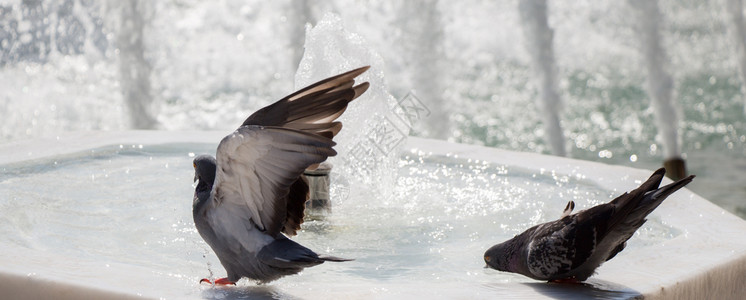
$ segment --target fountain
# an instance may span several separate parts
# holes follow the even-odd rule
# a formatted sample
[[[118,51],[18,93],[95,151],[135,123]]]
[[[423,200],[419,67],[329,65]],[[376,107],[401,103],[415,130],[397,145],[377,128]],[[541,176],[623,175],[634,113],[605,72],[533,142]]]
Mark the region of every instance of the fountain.
[[[408,65],[402,66],[410,70],[413,93],[424,102],[430,113],[424,120],[426,126],[421,135],[439,139],[446,139],[451,135],[450,114],[451,109],[443,96],[446,81],[442,78],[448,74],[444,70],[442,59],[444,52],[443,37],[444,33],[438,0],[422,0],[402,2],[395,21],[397,28],[401,31],[398,46],[402,48],[402,52]]]
[[[306,33],[306,51],[295,78],[297,87],[365,63],[374,66],[362,79],[371,82],[371,90],[351,105],[342,118],[345,127],[337,138],[339,155],[334,158],[329,193],[335,212],[322,219],[308,220],[296,240],[314,249],[356,259],[351,263],[323,265],[263,286],[241,281],[237,287],[198,286],[198,278],[223,275],[216,258],[198,235],[191,221],[192,171],[190,163],[196,153],[213,153],[218,141],[245,118],[247,107],[259,106],[288,93],[290,78],[283,73],[290,59],[278,59],[260,45],[278,46],[265,37],[276,33],[257,31],[255,36],[241,34],[245,23],[273,18],[264,12],[275,4],[237,3],[241,16],[224,27],[201,26],[206,3],[178,3],[187,7],[153,22],[162,25],[176,19],[175,28],[189,32],[208,27],[214,39],[226,38],[225,48],[248,42],[253,52],[233,61],[226,51],[185,58],[181,53],[202,53],[195,37],[181,35],[174,52],[176,63],[156,63],[152,73],[154,99],[163,98],[159,117],[169,129],[221,128],[217,131],[123,131],[118,123],[95,122],[125,115],[115,106],[93,106],[89,93],[116,104],[119,87],[109,81],[118,72],[104,61],[91,66],[69,53],[49,64],[7,62],[1,74],[6,92],[0,106],[11,118],[21,102],[39,108],[27,118],[49,131],[47,136],[22,135],[3,128],[4,135],[17,138],[0,144],[0,214],[7,220],[0,225],[0,251],[5,259],[0,268],[0,293],[9,298],[93,298],[128,299],[136,297],[192,299],[269,298],[484,298],[517,297],[536,299],[580,297],[631,298],[640,296],[666,298],[737,298],[745,293],[746,241],[731,238],[746,233],[746,222],[686,189],[666,200],[620,255],[602,266],[588,285],[573,287],[532,281],[519,276],[484,269],[481,256],[486,248],[535,224],[556,218],[569,200],[575,201],[579,210],[593,206],[637,186],[651,171],[571,159],[406,136],[411,123],[386,88],[385,65],[375,42],[344,29],[345,16],[328,15]],[[489,76],[470,76],[468,86],[477,98],[488,83],[498,85]],[[504,127],[516,137],[535,135],[534,127]],[[250,82],[261,88],[236,92],[238,82]],[[67,103],[43,95],[67,96],[75,100]],[[191,80],[186,70],[195,70],[201,80]],[[530,117],[519,108],[509,113]],[[18,123],[19,131],[26,133],[26,123]],[[57,93],[60,84],[72,91]],[[40,84],[29,78],[40,78],[50,85]],[[373,13],[390,15],[385,8]],[[225,71],[226,78],[211,79]],[[162,87],[172,83],[180,90]],[[210,22],[227,16],[218,14]]]
[[[312,213],[330,213],[332,205],[330,198],[330,190],[331,180],[330,176],[332,165],[326,162],[324,162],[315,169],[311,170],[306,170],[303,174],[307,181],[309,188],[309,198],[306,203],[306,208]]]
[[[641,50],[648,75],[647,82],[648,94],[655,113],[655,118],[660,137],[664,146],[664,165],[668,171],[667,176],[676,180],[686,177],[686,170],[684,162],[681,156],[680,139],[678,131],[679,121],[677,115],[677,109],[674,105],[673,86],[673,79],[666,69],[667,59],[661,40],[659,23],[662,19],[658,7],[658,1],[638,0],[629,0],[630,5],[637,11],[638,34],[640,38]]]
[[[557,67],[554,61],[554,52],[552,46],[552,41],[554,34],[547,20],[547,0],[520,1],[518,7],[523,23],[523,30],[526,37],[526,48],[531,57],[531,63],[534,70],[535,81],[539,91],[541,114],[544,121],[544,138],[552,148],[552,154],[559,156],[566,156],[565,143],[565,138],[560,121],[559,113],[562,105],[557,84]]]
[[[734,54],[737,58],[738,62],[739,75],[741,79],[741,93],[746,95],[746,24],[744,21],[742,0],[727,0],[726,3],[725,9],[730,21],[730,31],[734,41],[736,50]],[[744,103],[744,114],[746,114],[746,100]]]
[[[291,28],[290,41],[290,46],[293,50],[292,59],[293,67],[297,67],[299,65],[304,53],[304,47],[306,26],[316,22],[313,14],[312,7],[308,0],[300,0],[298,1],[293,1],[288,3],[288,10],[290,13],[288,17],[289,22],[294,22],[294,24]]]
[[[387,175],[396,164],[396,154],[403,141],[407,136],[405,132],[410,125],[403,120],[394,97],[388,93],[383,73],[384,65],[382,58],[368,44],[360,35],[345,30],[341,19],[337,14],[328,13],[313,27],[307,29],[304,55],[295,78],[295,86],[299,88],[336,74],[365,65],[370,65],[371,69],[357,78],[358,82],[370,82],[370,88],[360,97],[353,102],[339,119],[344,125],[344,129],[334,138],[339,145],[336,149],[340,155],[329,159],[339,176],[349,178],[353,187],[367,186],[384,194],[387,186],[391,186],[396,178]]]
[[[136,0],[111,2],[116,6],[111,9],[122,13],[112,27],[116,28],[116,38],[119,56],[119,66],[120,82],[125,102],[129,111],[131,128],[140,129],[154,129],[157,123],[150,108],[152,102],[150,77],[151,73],[151,66],[145,58],[144,35],[146,8],[151,2]]]
[[[289,2],[227,1],[221,3],[164,1],[144,7],[144,57],[150,65],[150,114],[163,130],[230,130],[251,112],[290,90],[301,52],[297,46],[288,47],[289,42],[301,44],[303,27],[288,9]],[[119,130],[133,128],[127,101],[124,96],[117,47],[119,2],[47,1],[7,1],[0,5],[0,110],[6,113],[0,131],[2,141],[53,136],[77,130]],[[562,129],[568,141],[567,151],[572,157],[651,169],[658,167],[663,154],[662,134],[657,132],[653,107],[645,96],[645,65],[638,62],[634,47],[640,44],[638,35],[629,30],[632,19],[628,3],[579,3],[552,6],[547,13],[554,32],[553,45],[558,72],[556,82],[562,86]],[[552,144],[544,139],[547,132],[541,110],[541,94],[529,83],[536,75],[529,73],[530,57],[523,46],[522,24],[517,2],[476,2],[466,5],[438,2],[443,58],[438,60],[444,101],[449,103],[450,140],[522,151],[553,153]],[[709,174],[714,184],[693,184],[693,189],[735,212],[745,211],[741,202],[746,192],[725,193],[716,183],[741,184],[733,180],[745,161],[741,84],[737,80],[738,61],[731,51],[723,51],[735,40],[722,29],[727,16],[721,1],[711,2],[660,2],[660,11],[670,20],[660,33],[669,43],[670,68],[682,84],[674,86],[680,112],[679,129],[685,143],[679,145],[682,156],[708,160],[687,165],[691,173],[703,175],[714,162],[721,171]],[[417,39],[406,40],[398,31],[401,5],[388,2],[341,2],[311,4],[312,21],[327,11],[339,11],[346,24],[382,53],[390,90],[398,99],[414,88],[414,73],[402,50],[416,46]],[[433,116],[416,124],[415,134],[425,136]],[[440,108],[425,103],[432,98],[418,95],[435,116]],[[424,16],[412,15],[413,20],[425,20]]]

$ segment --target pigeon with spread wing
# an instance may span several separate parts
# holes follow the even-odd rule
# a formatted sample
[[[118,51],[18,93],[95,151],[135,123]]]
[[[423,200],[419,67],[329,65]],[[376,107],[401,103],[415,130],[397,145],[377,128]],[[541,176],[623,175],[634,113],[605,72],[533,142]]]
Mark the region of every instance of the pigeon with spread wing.
[[[200,155],[194,159],[196,185],[193,203],[193,218],[198,232],[216,254],[227,273],[227,277],[215,280],[214,284],[232,284],[244,277],[261,282],[269,282],[284,276],[299,273],[302,269],[330,261],[347,261],[337,257],[320,255],[288,238],[300,229],[309,192],[308,184],[301,175],[307,169],[313,169],[330,156],[336,155],[332,139],[343,127],[336,119],[346,110],[348,104],[366,91],[369,86],[367,82],[355,86],[355,78],[370,67],[362,67],[315,83],[255,112],[234,132],[223,139],[218,146],[216,156]],[[212,283],[208,278],[200,281]]]

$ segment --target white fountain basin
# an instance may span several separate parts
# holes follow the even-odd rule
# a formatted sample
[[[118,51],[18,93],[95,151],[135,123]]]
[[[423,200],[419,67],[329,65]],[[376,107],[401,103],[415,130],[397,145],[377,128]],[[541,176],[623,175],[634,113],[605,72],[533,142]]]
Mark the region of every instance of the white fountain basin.
[[[242,280],[237,287],[213,287],[196,284],[201,277],[226,275],[212,253],[195,232],[191,219],[192,174],[190,154],[211,153],[225,132],[130,131],[81,133],[53,139],[0,144],[0,194],[0,213],[5,221],[0,227],[0,294],[13,299],[28,298],[84,299],[141,297],[178,299],[267,297],[325,299],[354,298],[513,298],[600,297],[621,299],[642,296],[676,299],[689,298],[740,298],[746,290],[742,283],[746,278],[746,222],[685,189],[674,194],[651,215],[647,224],[631,239],[627,249],[599,269],[586,286],[549,284],[483,268],[482,253],[489,247],[537,223],[557,218],[568,200],[575,200],[580,210],[608,200],[622,192],[636,187],[651,171],[548,156],[414,138],[408,140],[400,161],[396,185],[385,191],[346,185],[348,178],[332,178],[333,213],[322,221],[308,221],[296,240],[317,251],[357,259],[352,262],[322,265],[263,286]]]

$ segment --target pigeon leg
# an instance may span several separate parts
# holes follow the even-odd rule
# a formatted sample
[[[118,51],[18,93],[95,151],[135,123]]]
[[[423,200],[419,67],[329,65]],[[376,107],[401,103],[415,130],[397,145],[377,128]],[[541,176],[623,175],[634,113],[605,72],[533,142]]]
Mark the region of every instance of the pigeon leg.
[[[205,283],[216,285],[236,285],[236,283],[231,281],[226,278],[221,278],[217,279],[213,282],[206,278],[204,278],[200,280],[200,283],[207,282]]]

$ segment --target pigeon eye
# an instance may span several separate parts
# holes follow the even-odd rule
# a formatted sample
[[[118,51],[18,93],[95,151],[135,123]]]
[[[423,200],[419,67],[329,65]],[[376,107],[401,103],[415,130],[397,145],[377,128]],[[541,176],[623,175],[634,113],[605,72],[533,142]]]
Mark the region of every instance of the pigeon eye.
[[[193,166],[196,170],[196,163],[193,163]]]

